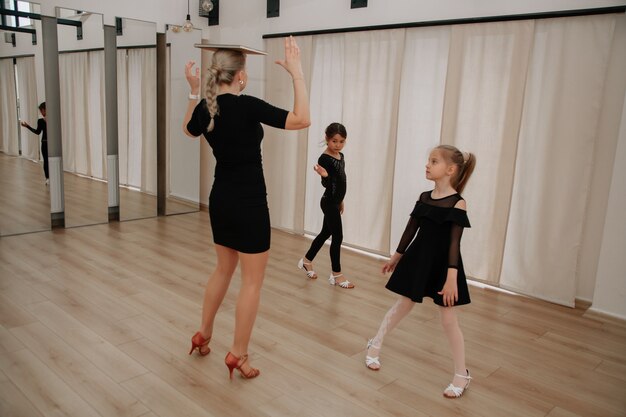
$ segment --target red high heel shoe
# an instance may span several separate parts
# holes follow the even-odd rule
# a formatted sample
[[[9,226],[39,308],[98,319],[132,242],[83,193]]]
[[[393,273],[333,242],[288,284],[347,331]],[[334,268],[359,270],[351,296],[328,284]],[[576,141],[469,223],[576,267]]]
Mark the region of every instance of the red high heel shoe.
[[[247,354],[242,355],[241,357],[237,357],[230,352],[229,351],[225,358],[225,363],[229,370],[230,379],[232,379],[233,372],[234,368],[238,370],[243,378],[247,379],[251,379],[256,377],[260,374],[260,370],[255,368],[250,367],[250,369],[248,372],[244,372],[240,367],[246,362],[248,358]]]
[[[208,347],[211,337],[204,339],[200,332],[196,332],[191,339],[192,346],[189,354],[190,356],[197,347],[198,353],[202,356],[208,355],[212,350]],[[207,348],[204,350],[203,352],[203,348]]]

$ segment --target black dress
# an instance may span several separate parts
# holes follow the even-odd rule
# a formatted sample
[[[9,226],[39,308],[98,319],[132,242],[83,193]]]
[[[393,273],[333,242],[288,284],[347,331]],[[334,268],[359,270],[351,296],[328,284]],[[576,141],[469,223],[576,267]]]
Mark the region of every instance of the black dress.
[[[210,116],[204,99],[197,105],[187,126],[189,133],[196,136],[203,134],[210,145],[217,162],[215,170],[214,182],[209,199],[209,211],[214,243],[245,253],[260,253],[269,250],[271,233],[260,145],[264,134],[261,123],[278,128],[284,129],[288,111],[277,108],[260,99],[245,95],[222,94],[217,97],[219,112],[214,121],[214,130],[207,132]]]
[[[471,303],[460,251],[460,244],[463,228],[471,227],[465,210],[453,207],[463,198],[457,193],[444,198],[436,199],[431,198],[432,191],[428,191],[421,194],[412,213],[397,250],[398,253],[404,253],[387,283],[386,288],[396,293],[409,298],[415,302],[422,302],[423,297],[430,297],[438,305],[443,306],[443,298],[437,292],[442,290],[447,277],[448,268],[456,268],[458,272],[457,277],[458,299],[454,305],[461,305]]]

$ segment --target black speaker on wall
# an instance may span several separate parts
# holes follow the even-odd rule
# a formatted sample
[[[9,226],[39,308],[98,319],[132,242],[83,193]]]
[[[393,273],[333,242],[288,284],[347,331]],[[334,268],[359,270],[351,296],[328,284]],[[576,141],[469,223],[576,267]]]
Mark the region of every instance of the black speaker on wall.
[[[208,22],[209,26],[218,25],[219,23],[219,0],[199,0],[199,9],[198,14],[200,17],[204,17],[208,18]]]
[[[123,22],[121,17],[116,17],[115,19],[116,35],[119,36],[123,36]]]
[[[367,7],[368,0],[351,0],[351,7],[352,9],[356,8],[360,8]]]
[[[219,0],[211,0],[213,4],[213,8],[209,13],[208,18],[208,22],[209,26],[219,25]]]
[[[278,17],[279,17],[280,5],[280,0],[267,0],[267,18]]]

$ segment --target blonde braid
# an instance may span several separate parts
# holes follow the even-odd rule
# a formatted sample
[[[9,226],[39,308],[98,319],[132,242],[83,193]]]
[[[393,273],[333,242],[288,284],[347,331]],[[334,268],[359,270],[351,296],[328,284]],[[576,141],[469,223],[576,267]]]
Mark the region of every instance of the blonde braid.
[[[207,129],[208,133],[214,129],[214,119],[215,115],[219,114],[219,108],[217,102],[217,81],[219,74],[219,70],[213,66],[209,69],[208,78],[205,90],[206,102],[207,108],[211,117],[211,119]]]
[[[226,84],[230,85],[233,81],[237,72],[245,69],[245,56],[243,52],[223,49],[219,49],[212,55],[212,64],[209,70],[205,91],[207,109],[211,117],[211,120],[207,128],[208,133],[214,129],[214,120],[216,115],[219,115],[219,107],[217,101],[217,90],[219,85]]]

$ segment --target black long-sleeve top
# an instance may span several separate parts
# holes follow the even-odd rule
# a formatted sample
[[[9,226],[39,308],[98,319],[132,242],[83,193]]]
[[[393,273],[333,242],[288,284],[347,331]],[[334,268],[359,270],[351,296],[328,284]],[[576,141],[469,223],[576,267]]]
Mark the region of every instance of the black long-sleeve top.
[[[47,140],[47,124],[44,118],[39,118],[37,122],[37,127],[33,129],[30,125],[26,126],[30,131],[38,135],[43,132],[42,138],[42,142]]]
[[[347,188],[347,180],[345,172],[345,159],[343,153],[340,153],[340,159],[335,158],[325,153],[323,153],[318,160],[318,164],[324,168],[327,172],[329,176],[321,178],[322,185],[326,188],[323,197],[329,199],[339,205],[343,200],[345,196]]]

